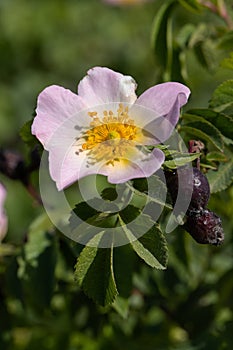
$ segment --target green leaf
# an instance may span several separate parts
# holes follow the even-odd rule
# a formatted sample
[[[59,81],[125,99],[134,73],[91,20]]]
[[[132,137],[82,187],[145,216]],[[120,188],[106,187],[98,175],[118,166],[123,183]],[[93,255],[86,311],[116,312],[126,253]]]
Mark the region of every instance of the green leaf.
[[[181,5],[188,10],[192,12],[196,12],[194,13],[200,12],[201,7],[199,3],[198,4],[197,0],[178,0]]]
[[[168,259],[168,252],[167,243],[165,238],[162,232],[158,226],[154,225],[149,231],[140,238],[139,237],[139,241],[142,245],[143,249],[142,251],[140,246],[139,248],[141,252],[137,251],[138,255],[143,259],[144,259],[148,256],[147,252],[150,252],[155,259],[159,262],[159,265],[153,267],[155,267],[159,269],[165,269],[167,265]]]
[[[223,151],[223,143],[221,139],[221,135],[216,133],[216,129],[214,132],[217,137],[213,138],[213,134],[211,132],[211,127],[208,128],[208,130],[202,131],[201,130],[201,123],[193,123],[192,125],[186,126],[182,126],[180,129],[180,131],[184,132],[190,135],[191,139],[195,137],[203,141],[206,141],[211,143],[217,148],[221,151]]]
[[[31,127],[34,119],[31,119],[22,126],[19,133],[21,138],[24,142],[25,143],[30,147],[32,147],[38,144],[38,142],[37,138],[33,135],[32,135],[31,131]]]
[[[176,2],[175,0],[169,0],[171,1],[166,1],[159,9],[154,19],[151,39],[152,47],[154,50],[155,54],[163,68],[166,68],[167,62],[167,32],[168,20],[171,12]]]
[[[85,221],[91,218],[100,213],[101,212],[94,207],[88,204],[88,202],[82,202],[77,204],[76,203],[75,207],[72,212],[69,220],[71,228],[75,229],[80,221],[78,220],[77,222],[77,217],[82,220]]]
[[[202,42],[199,43],[194,46],[194,51],[199,62],[203,67],[209,70],[213,70],[217,65],[218,61],[217,62],[216,50],[216,46],[214,41],[210,39],[207,38]]]
[[[119,210],[117,206],[110,202],[106,203],[102,200],[98,198],[94,198],[94,199],[87,202],[82,202],[76,205],[72,212],[69,220],[70,224],[71,232],[70,238],[77,242],[85,245],[89,243],[97,234],[103,232],[105,237],[106,243],[107,246],[111,246],[112,240],[112,233],[107,229],[116,227],[118,218],[117,214]],[[99,210],[95,209],[98,208]]]
[[[222,113],[219,113],[215,111],[208,109],[191,109],[193,110],[189,110],[185,115],[184,113],[184,118],[189,117],[190,119],[203,121],[204,118],[207,122],[208,121],[218,129],[221,133],[223,135],[228,138],[232,138],[233,134],[233,119],[232,117]]]
[[[57,257],[57,244],[56,237],[53,232],[48,233],[53,230],[53,227],[47,216],[43,214],[43,215],[36,219],[30,227],[30,230],[28,234],[27,241],[25,244],[22,256],[18,257],[19,268],[18,275],[22,282],[24,296],[28,299],[28,301],[36,310],[40,311],[40,308],[45,308],[49,306],[53,293],[55,285],[55,269]],[[32,290],[32,286],[37,286]]]
[[[160,177],[156,175],[152,175],[147,179],[148,181],[148,190],[149,188],[148,195],[148,199],[153,202],[154,202],[163,206],[167,206],[166,204],[167,190],[167,186],[165,182],[161,180],[161,178]]]
[[[18,248],[17,248],[13,245],[6,243],[2,243],[1,241],[0,248],[0,259],[5,256],[9,256],[17,254],[18,250]]]
[[[105,188],[101,193],[101,197],[105,200],[113,201],[117,199],[118,195],[116,189],[112,187],[108,187],[110,188]]]
[[[172,1],[170,5],[168,2],[162,6],[157,14],[155,19],[154,34],[152,37],[156,57],[160,64],[163,68],[163,80],[168,81],[174,80],[175,81],[180,81],[182,82],[187,74],[186,63],[182,56],[183,52],[178,45],[174,45],[175,41],[174,34],[173,22],[174,20],[172,15],[170,14],[176,2]]]
[[[75,267],[75,278],[78,283],[85,293],[98,304],[102,306],[106,306],[112,303],[116,297],[118,293],[113,272],[113,248],[98,249],[97,247],[93,247],[85,246],[78,258],[77,263]],[[97,246],[100,242],[103,236],[103,232],[94,237],[90,243]]]
[[[135,261],[135,255],[130,244],[127,244],[122,246],[114,248],[113,256],[113,260],[114,274],[118,292],[121,297],[127,298],[130,296],[132,289],[132,283],[133,269]]]
[[[221,63],[220,65],[224,68],[230,69],[233,70],[233,51],[232,53],[231,51],[230,56],[229,58],[224,58]]]
[[[181,48],[173,47],[170,56],[170,61],[167,66],[165,77],[167,81],[176,81],[183,82],[186,78],[187,80],[187,65],[185,52],[180,49]]]
[[[176,42],[178,43],[179,47],[183,49],[187,47],[189,40],[191,36],[194,32],[196,28],[196,26],[190,23],[188,23],[181,28],[176,37]]]
[[[184,132],[190,135],[191,138],[196,137],[200,140],[209,142],[215,146],[218,150],[222,152],[224,147],[224,144],[222,136],[218,129],[213,125],[209,122],[200,117],[199,118],[195,117],[197,121],[193,121],[193,115],[184,114],[185,123],[180,127],[179,131]]]
[[[29,230],[27,237],[27,241],[25,245],[24,253],[25,255],[25,259],[27,263],[28,264],[34,267],[38,266],[38,258],[46,249],[48,247],[51,245],[51,235],[47,232],[53,231],[53,225],[46,213],[42,215],[35,219],[33,223],[30,225]]]
[[[55,272],[57,257],[57,244],[56,237],[50,235],[50,236],[46,235],[49,240],[50,238],[50,244],[38,258],[37,268],[30,267],[28,266],[26,274],[27,274],[28,278],[26,282],[27,286],[28,293],[32,299],[31,301],[36,308],[45,307],[46,309],[49,305],[55,288]],[[31,293],[32,286],[37,286],[33,290]]]
[[[183,155],[179,157],[175,157],[171,160],[168,160],[164,161],[163,166],[164,166],[171,169],[177,169],[177,167],[179,167],[189,163],[200,157],[200,153],[194,153],[192,154],[186,154],[188,155],[183,154]]]
[[[89,205],[83,203],[81,206],[83,210],[86,208],[83,213],[79,211],[80,207],[79,205],[76,206],[71,215],[70,220],[70,224],[72,232],[70,238],[76,241],[85,245],[87,244],[90,245],[89,241],[99,233],[102,232],[104,233],[102,241],[102,244],[105,240],[105,244],[101,247],[110,247],[113,241],[117,236],[121,241],[120,237],[127,242],[127,239],[124,232],[119,225],[119,215],[124,216],[128,222],[134,221],[136,217],[140,215],[141,210],[132,205],[126,206],[123,210],[119,210],[119,208],[115,205],[111,208],[112,203],[108,202],[109,205],[105,208],[103,207],[105,211],[101,212],[94,211],[90,214],[97,213],[94,215],[89,217],[88,211]],[[99,201],[94,201],[94,206],[98,205]],[[103,201],[100,200],[102,204]]]
[[[86,244],[91,245],[92,240],[97,234],[103,233],[104,239],[105,237],[105,242],[104,247],[111,246],[113,239],[113,234],[111,230],[113,227],[117,231],[116,227],[118,218],[117,213],[99,213],[86,221],[77,221],[77,226],[72,228],[72,234],[70,238],[79,243],[86,245]]]
[[[112,306],[119,314],[123,319],[127,319],[129,311],[129,300],[121,297],[121,296],[118,295],[114,301],[112,305]]]
[[[211,38],[216,36],[216,30],[214,26],[212,26],[208,23],[206,23],[202,22],[195,26],[195,31],[193,31],[192,35],[189,42],[189,48],[193,49],[194,48],[202,44],[207,40],[211,39]]]
[[[188,44],[189,48],[193,49],[196,56],[199,62],[203,67],[211,70],[217,66],[218,62],[217,52],[216,47],[216,42],[211,38],[216,35],[215,30],[215,28],[210,26],[209,24],[204,23],[200,23],[193,32]]]
[[[225,162],[227,161],[227,156],[226,158],[225,154],[218,152],[211,152],[206,155],[206,160],[209,161]]]
[[[138,219],[140,219],[135,221],[133,226],[126,225],[124,221],[124,217],[120,217],[120,224],[122,229],[125,233],[133,249],[139,257],[143,259],[148,265],[154,268],[161,269],[165,269],[167,260],[167,246],[166,241],[164,236],[160,230],[153,222],[149,216],[141,213]],[[146,233],[137,240],[136,239],[138,232],[144,232]]]
[[[227,31],[226,34],[222,35],[219,41],[218,42],[218,47],[221,49],[228,50],[232,50],[233,34],[233,30],[229,31]]]
[[[210,108],[216,109],[214,111],[221,112],[225,111],[230,108],[231,112],[233,108],[233,80],[228,80],[223,83],[217,87],[213,94],[209,104]]]
[[[123,210],[119,211],[119,215],[123,221],[123,222],[127,224],[131,222],[136,218],[140,216],[141,212],[142,211],[138,208],[132,205],[127,205]]]
[[[131,244],[134,250],[138,256],[142,259],[150,266],[157,269],[164,269],[167,267],[166,266],[160,263],[158,257],[157,259],[158,254],[160,257],[161,253],[157,248],[157,247],[161,248],[163,246],[158,241],[157,244],[159,245],[154,245],[156,244],[154,235],[153,237],[146,237],[144,241],[142,242],[139,240],[132,242]],[[165,253],[165,250],[162,252]],[[166,254],[167,256],[167,251]]]
[[[108,202],[106,203],[102,200],[98,198],[94,198],[94,199],[76,204],[75,207],[71,213],[69,220],[71,230],[76,230],[81,232],[79,233],[85,233],[82,230],[82,223],[85,227],[85,222],[86,222],[95,227],[110,227],[114,216],[111,212],[118,212],[118,207],[113,204]]]
[[[127,185],[136,195],[144,197],[145,199],[160,205],[168,207],[169,209],[173,208],[168,204],[166,202],[166,198],[167,188],[165,183],[156,175],[153,175],[148,178],[135,179],[133,182],[133,186],[132,186],[128,183]],[[148,190],[149,188],[149,192],[148,194]]]
[[[210,185],[210,189],[211,193],[215,193],[224,190],[229,186],[230,186],[233,180],[233,154],[229,152],[230,153],[226,155],[229,159],[229,161],[225,163],[221,163],[219,166],[217,171],[212,170],[208,171],[207,176]]]

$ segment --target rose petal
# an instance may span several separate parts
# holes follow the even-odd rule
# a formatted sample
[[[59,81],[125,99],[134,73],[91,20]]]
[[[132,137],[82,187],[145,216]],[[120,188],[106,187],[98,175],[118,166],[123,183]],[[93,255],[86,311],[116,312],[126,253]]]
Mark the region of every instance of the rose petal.
[[[50,86],[40,94],[38,100],[37,113],[32,126],[32,132],[43,144],[45,149],[49,151],[49,166],[51,177],[56,181],[57,187],[60,191],[82,177],[92,174],[101,174],[108,176],[108,180],[113,183],[121,183],[133,178],[150,176],[159,168],[164,160],[164,153],[157,149],[150,153],[146,152],[140,145],[155,144],[168,138],[173,130],[178,120],[181,108],[187,101],[190,91],[186,86],[178,83],[166,83],[155,86],[149,89],[136,100],[135,90],[137,85],[132,78],[113,71],[107,68],[96,67],[89,71],[87,76],[81,81],[78,87],[79,96],[64,88],[57,86]],[[114,152],[120,149],[120,154],[112,155],[114,161],[111,162],[112,149],[98,148],[86,150],[86,144],[83,150],[82,145],[88,140],[84,138],[86,131],[96,125],[100,125],[103,117],[111,122],[111,117],[118,113],[119,103],[123,103],[124,108],[128,107],[129,112],[128,123],[138,127],[137,132],[132,141],[122,140],[124,146],[114,145]],[[118,162],[114,158],[120,158]],[[130,142],[135,143],[132,147]]]
[[[148,109],[148,113],[145,113],[143,120],[144,120],[145,129],[153,134],[161,143],[165,140],[170,136],[172,131],[177,123],[179,119],[180,113],[180,109],[183,105],[187,103],[188,98],[190,94],[190,90],[184,85],[179,83],[170,82],[157,85],[145,91],[136,101],[135,106],[141,105],[140,106]]]
[[[109,183],[121,183],[133,178],[144,177],[148,177],[149,176],[159,169],[164,160],[164,153],[156,148],[153,152],[149,153],[141,148],[136,147],[136,144],[132,146],[128,146],[125,153],[119,161],[114,161],[114,165],[106,164],[109,159],[103,158],[96,159],[93,152],[90,150],[85,151],[81,150],[82,140],[75,141],[75,133],[71,134],[70,130],[75,128],[64,128],[65,123],[62,128],[58,129],[49,145],[49,161],[50,175],[55,182],[59,191],[69,186],[78,180],[88,175],[95,174],[100,174],[108,176]],[[63,135],[63,142],[58,142],[60,135]],[[100,144],[104,146],[104,143]],[[100,153],[101,158],[102,153]]]
[[[73,144],[66,153],[62,159],[62,157],[58,157],[57,150],[54,153],[53,149],[49,154],[49,159],[50,173],[53,180],[56,181],[56,184],[59,191],[62,190],[71,185],[75,182],[86,176],[94,174],[98,174],[107,175],[107,174],[103,167],[97,162],[96,162],[91,165],[89,164],[87,156],[87,151],[82,152],[76,155]]]
[[[154,138],[154,142],[149,143],[152,145],[164,142],[165,141],[170,137],[178,121],[180,113],[180,99],[182,95],[178,95],[176,100],[174,104],[171,109],[166,116],[162,116],[158,118],[156,118],[146,125],[144,127],[144,131],[146,131],[150,136],[151,134],[151,138]]]
[[[86,175],[98,173],[99,164],[95,164],[95,166],[89,166],[88,163],[87,151],[83,151],[82,144],[86,142],[83,136],[89,127],[88,122],[92,121],[88,115],[88,111],[85,110],[78,113],[71,118],[68,119],[56,129],[47,144],[47,149],[49,152],[49,168],[51,177],[56,183],[58,190],[61,190],[65,188]],[[78,119],[79,125],[75,124]]]
[[[49,140],[52,136],[56,130],[67,118],[71,118],[73,115],[77,114],[78,111],[83,110],[86,106],[82,98],[73,93],[69,90],[59,86],[54,86],[46,87],[40,94],[38,98],[36,113],[37,113],[32,125],[32,134],[36,136],[44,146],[47,150],[46,146]]]
[[[89,107],[100,105],[105,103],[118,102],[122,102],[133,103],[137,97],[135,93],[136,84],[133,78],[129,76],[125,76],[119,73],[103,67],[96,67],[88,71],[88,75],[83,78],[80,82],[78,86],[78,95],[82,97],[85,101]]]
[[[155,149],[150,153],[146,153],[148,154],[143,156],[138,152],[142,153],[138,150],[137,158],[130,160],[126,164],[125,160],[122,160],[113,167],[108,169],[108,181],[115,184],[122,183],[135,178],[149,177],[159,169],[164,161],[165,157],[163,152],[159,149]]]
[[[93,174],[99,174],[107,176],[110,183],[123,183],[129,180],[136,178],[149,177],[159,169],[164,161],[164,153],[158,149],[154,149],[153,152],[145,154],[134,148],[134,159],[122,159],[119,161],[114,162],[114,165],[106,165],[104,159],[100,162],[96,162],[90,165],[86,156],[85,151],[78,156],[70,150],[66,155],[63,161],[62,166],[58,166],[57,186],[58,190],[63,189],[78,180],[86,176]]]
[[[140,177],[147,177],[154,173],[161,165],[164,160],[164,153],[157,149],[150,153],[143,151],[143,147],[136,147],[143,143],[136,141],[137,142],[130,141],[132,146],[127,144],[124,156],[124,160],[114,162],[114,166],[105,164],[110,159],[95,159],[91,151],[82,150],[82,144],[86,142],[83,136],[86,130],[91,127],[86,123],[92,121],[88,114],[88,109],[80,112],[68,119],[56,129],[47,144],[47,149],[49,152],[49,168],[51,177],[56,183],[58,190],[62,190],[83,177],[93,174],[101,174],[109,177],[109,181],[115,183],[121,183],[130,179]],[[116,104],[110,104],[108,107],[112,109],[116,108]],[[102,107],[100,105],[100,110],[96,109],[101,114]],[[102,156],[104,149],[100,153],[100,157]],[[80,125],[76,125],[77,119]],[[126,141],[122,139],[123,144]],[[104,141],[101,145],[105,145]],[[82,128],[82,123],[84,124]],[[109,145],[109,140],[107,141]]]
[[[178,96],[180,95],[179,99],[180,107],[187,103],[188,98],[190,94],[189,88],[182,84],[173,82],[166,82],[168,83],[159,84],[148,89],[142,95],[137,98],[136,104],[140,105],[149,109],[154,110],[156,116],[166,116],[171,110],[176,101]]]

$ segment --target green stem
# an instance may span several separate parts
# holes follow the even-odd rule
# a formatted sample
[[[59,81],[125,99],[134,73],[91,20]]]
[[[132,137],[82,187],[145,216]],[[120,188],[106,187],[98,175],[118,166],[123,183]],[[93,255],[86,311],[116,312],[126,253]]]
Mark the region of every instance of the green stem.
[[[217,0],[217,4],[218,12],[221,18],[223,18],[226,23],[228,27],[228,28],[232,30],[233,28],[233,21],[231,17],[229,16],[226,5],[224,0]]]
[[[211,1],[199,0],[199,4],[207,8],[214,13],[221,17],[224,21],[229,29],[230,30],[232,30],[233,28],[233,21],[231,17],[229,16],[226,5],[224,0],[217,0],[217,5],[214,5]]]

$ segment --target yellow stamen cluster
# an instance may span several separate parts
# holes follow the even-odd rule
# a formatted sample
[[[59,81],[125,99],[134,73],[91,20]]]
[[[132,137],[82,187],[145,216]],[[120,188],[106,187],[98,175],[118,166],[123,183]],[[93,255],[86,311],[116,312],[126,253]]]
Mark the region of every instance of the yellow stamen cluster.
[[[92,120],[90,124],[90,129],[85,133],[84,137],[85,141],[82,145],[82,150],[89,150],[91,157],[94,161],[98,161],[105,159],[108,164],[114,165],[114,161],[118,161],[120,157],[122,157],[126,151],[126,147],[134,140],[139,130],[134,124],[134,121],[130,118],[129,114],[128,107],[124,107],[121,103],[115,115],[111,110],[103,112],[103,118],[98,117],[98,112],[90,112],[88,113]]]

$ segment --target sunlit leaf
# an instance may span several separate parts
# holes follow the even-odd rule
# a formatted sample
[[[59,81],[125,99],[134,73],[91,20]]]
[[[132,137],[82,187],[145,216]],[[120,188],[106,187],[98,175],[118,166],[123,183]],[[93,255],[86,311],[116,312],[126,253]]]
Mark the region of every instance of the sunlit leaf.
[[[227,162],[221,163],[216,171],[212,170],[208,170],[207,176],[210,186],[211,193],[215,193],[223,190],[230,186],[233,180],[233,157],[232,153],[228,153],[230,154],[226,156],[230,159]]]
[[[124,224],[124,216],[120,221],[121,226],[125,233],[128,239],[131,243],[133,249],[139,257],[145,261],[148,265],[154,268],[161,269],[165,269],[167,261],[167,246],[166,241],[164,236],[158,227],[154,225],[150,218],[146,214],[141,214],[139,218],[140,219],[135,225],[135,233],[134,231],[134,227],[130,227]],[[137,241],[136,239],[137,227],[141,227],[145,232]]]
[[[163,163],[163,167],[164,166],[171,169],[176,169],[178,167],[182,166],[191,162],[200,157],[200,153],[193,153],[195,154],[190,154],[184,155],[184,154],[181,156],[175,157],[171,160],[167,160]]]
[[[218,112],[221,112],[226,110],[230,107],[232,111],[233,105],[233,80],[227,80],[219,86],[217,87],[212,96],[209,106],[214,109]]]
[[[125,298],[120,297],[122,296],[117,295],[112,305],[112,306],[120,315],[123,319],[127,319],[129,311],[129,300]]]
[[[194,120],[192,121],[198,120],[203,121],[203,119],[210,122],[212,124],[221,132],[221,134],[228,138],[232,138],[233,132],[233,117],[227,115],[222,113],[219,113],[209,109],[191,109],[193,110],[189,110],[185,115],[184,113],[184,118],[189,118]]]
[[[152,176],[148,178],[136,179],[133,181],[133,185],[127,184],[127,185],[136,195],[141,196],[147,201],[150,201],[154,203],[157,203],[158,205],[165,206],[171,209],[170,205],[166,203],[166,199],[167,189],[165,182],[158,176],[156,175],[152,175]]]
[[[224,147],[224,143],[223,140],[222,135],[218,129],[213,125],[209,122],[200,117],[199,116],[198,121],[194,121],[194,119],[192,115],[190,115],[186,114],[185,116],[184,114],[185,122],[181,127],[179,130],[180,131],[184,132],[190,135],[191,139],[195,137],[200,140],[209,142],[215,146],[218,150],[222,152]]]
[[[224,58],[221,63],[221,65],[223,68],[227,68],[233,70],[233,52],[231,52],[230,55],[230,57]]]
[[[28,301],[36,309],[47,307],[50,303],[53,293],[55,285],[55,269],[57,257],[57,246],[56,237],[52,231],[53,227],[47,215],[43,215],[35,220],[31,226],[28,235],[27,241],[25,244],[22,256],[18,257],[19,268],[18,271],[18,275],[22,281],[23,294],[27,295]],[[31,293],[31,288],[33,288],[33,293]],[[36,288],[32,287],[36,286]]]
[[[159,262],[159,265],[153,267],[155,267],[159,269],[165,269],[168,261],[168,252],[167,243],[165,238],[162,232],[159,227],[160,226],[154,225],[149,231],[140,238],[139,237],[139,241],[143,246],[143,251],[138,245],[137,249],[136,247],[138,255],[147,262],[147,251],[151,253],[154,258]],[[139,247],[140,253],[138,250]]]
[[[42,215],[38,217],[35,221],[33,221],[29,228],[28,236],[27,237],[27,241],[25,245],[25,259],[28,265],[29,264],[35,267],[38,263],[38,258],[46,249],[48,247],[51,245],[51,236],[48,232],[53,230],[53,225],[50,220],[46,214],[42,214]]]
[[[208,161],[212,161],[223,162],[227,161],[227,158],[225,154],[218,152],[209,152],[206,156],[206,158]]]
[[[115,298],[118,293],[115,281],[113,270],[113,248],[98,249],[97,247],[101,240],[103,235],[104,234],[100,233],[93,238],[91,243],[96,246],[91,247],[87,246],[83,249],[77,261],[75,268],[75,278],[78,283],[82,288],[86,294],[98,304],[104,306],[111,304]]]

